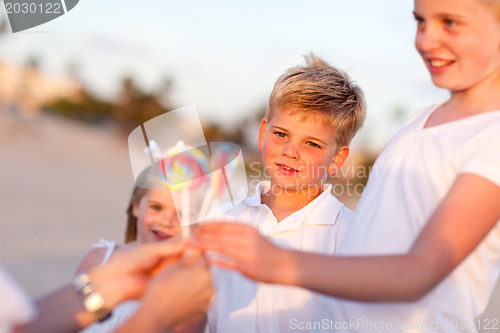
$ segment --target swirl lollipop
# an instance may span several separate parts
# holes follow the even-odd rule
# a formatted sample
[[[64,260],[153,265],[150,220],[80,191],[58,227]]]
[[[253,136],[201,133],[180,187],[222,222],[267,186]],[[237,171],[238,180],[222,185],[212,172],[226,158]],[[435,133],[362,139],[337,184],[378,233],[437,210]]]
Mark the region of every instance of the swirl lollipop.
[[[160,162],[161,175],[170,190],[177,191],[181,191],[182,197],[182,216],[181,225],[185,227],[190,224],[189,217],[190,198],[189,193],[196,190],[201,189],[206,185],[206,175],[208,171],[208,163],[204,154],[199,149],[187,147],[181,140],[175,147],[166,152]],[[188,228],[183,228],[183,231],[188,232]]]
[[[215,147],[213,154],[214,169],[220,169],[221,171],[214,174],[211,180],[211,185],[215,192],[215,197],[220,198],[225,187],[229,184],[229,180],[231,176],[235,169],[235,165],[230,163],[233,158],[231,158],[233,151],[228,144],[220,144]],[[229,192],[230,198],[232,194]]]
[[[236,163],[233,163],[239,152],[239,150],[234,148],[233,146],[227,143],[214,143],[209,145],[213,147],[212,158],[212,163],[214,172],[211,173],[210,178],[210,185],[202,205],[198,219],[200,220],[204,218],[210,209],[214,206],[218,204],[226,189],[231,203],[234,199],[230,190],[229,182],[236,168]]]
[[[173,190],[181,190],[185,188],[189,190],[197,189],[205,183],[205,176],[208,171],[208,164],[205,155],[199,150],[195,148],[188,149],[182,141],[178,141],[180,142],[173,148],[166,152],[160,162],[162,174],[169,188]]]

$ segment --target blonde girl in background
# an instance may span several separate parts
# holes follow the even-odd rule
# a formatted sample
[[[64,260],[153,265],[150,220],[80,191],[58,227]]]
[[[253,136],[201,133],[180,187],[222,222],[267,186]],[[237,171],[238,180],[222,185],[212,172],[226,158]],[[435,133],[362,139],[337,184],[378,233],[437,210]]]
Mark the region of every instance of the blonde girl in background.
[[[138,181],[134,188],[126,211],[127,215],[127,224],[125,234],[125,243],[145,243],[165,241],[181,234],[181,225],[176,205],[180,197],[180,191],[167,188],[164,177],[157,173],[155,164],[153,173],[149,174],[150,168],[142,174],[147,178],[145,182]],[[139,301],[134,300],[121,303],[113,310],[113,315],[103,322],[94,324],[80,332],[89,333],[106,333],[111,332],[135,313],[140,304]],[[95,249],[91,250],[83,259],[76,271],[75,276],[84,271],[88,271],[93,267],[106,263],[109,259],[121,247],[115,242],[101,239],[99,243],[94,245]],[[180,327],[171,332],[202,332],[206,321],[202,321]],[[199,209],[201,204],[196,195],[190,194],[190,214],[195,215]],[[192,154],[196,149],[192,148],[190,154],[196,162],[204,166],[207,162],[202,153],[196,150],[196,154]]]

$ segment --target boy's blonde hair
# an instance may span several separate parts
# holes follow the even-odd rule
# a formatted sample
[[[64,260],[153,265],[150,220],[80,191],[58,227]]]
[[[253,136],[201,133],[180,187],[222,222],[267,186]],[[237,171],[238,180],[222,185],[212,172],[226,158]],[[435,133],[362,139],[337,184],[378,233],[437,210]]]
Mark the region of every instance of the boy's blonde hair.
[[[337,137],[336,141],[339,146],[344,146],[349,144],[355,134],[362,125],[365,117],[365,104],[362,90],[357,84],[353,83],[347,74],[329,64],[320,58],[311,53],[305,57],[306,65],[293,67],[287,70],[276,82],[270,96],[265,118],[270,122],[276,110],[286,108],[291,114],[297,112],[304,113],[304,117],[315,116],[321,116],[325,124],[335,128]]]
[[[485,4],[491,6],[498,20],[499,18],[500,20],[500,0],[480,0]]]

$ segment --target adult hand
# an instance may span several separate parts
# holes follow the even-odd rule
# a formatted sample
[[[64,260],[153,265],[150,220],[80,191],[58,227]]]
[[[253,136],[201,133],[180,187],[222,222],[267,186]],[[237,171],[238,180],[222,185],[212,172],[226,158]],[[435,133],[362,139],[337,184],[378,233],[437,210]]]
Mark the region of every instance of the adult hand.
[[[161,265],[166,261],[178,261],[182,256],[183,252],[187,245],[187,241],[179,237],[173,238],[168,241],[142,244],[138,245],[132,244],[124,246],[114,253],[108,262],[101,266],[93,268],[89,273],[94,286],[102,295],[108,308],[113,308],[116,304],[129,299],[140,298],[146,289],[149,281],[153,274],[155,267]]]
[[[188,251],[183,259],[179,261],[166,266],[153,277],[142,299],[141,311],[150,323],[159,327],[168,328],[172,328],[180,324],[191,322],[204,318],[214,291],[211,282],[211,277],[208,264],[205,258],[198,252]],[[137,314],[141,317],[141,313]]]

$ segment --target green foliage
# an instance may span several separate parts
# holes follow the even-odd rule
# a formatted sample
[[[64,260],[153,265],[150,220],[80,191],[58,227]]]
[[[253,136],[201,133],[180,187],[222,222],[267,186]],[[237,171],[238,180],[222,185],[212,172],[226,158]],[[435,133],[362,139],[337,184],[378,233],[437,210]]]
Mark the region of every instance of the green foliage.
[[[122,87],[120,95],[116,101],[110,102],[105,101],[99,98],[83,87],[74,99],[62,98],[53,101],[45,106],[44,110],[52,113],[59,114],[65,117],[95,124],[117,124],[126,135],[134,128],[148,120],[164,113],[172,109],[172,107],[164,105],[159,99],[165,100],[165,94],[169,92],[162,86],[161,93],[157,94],[146,93],[137,87],[132,78],[125,78],[122,82]]]

